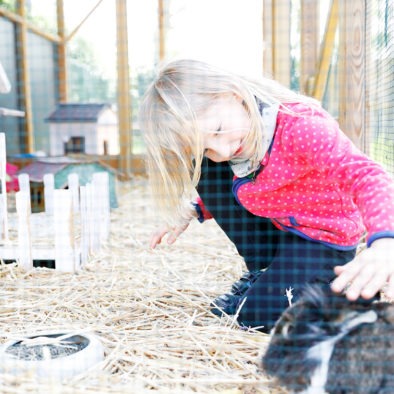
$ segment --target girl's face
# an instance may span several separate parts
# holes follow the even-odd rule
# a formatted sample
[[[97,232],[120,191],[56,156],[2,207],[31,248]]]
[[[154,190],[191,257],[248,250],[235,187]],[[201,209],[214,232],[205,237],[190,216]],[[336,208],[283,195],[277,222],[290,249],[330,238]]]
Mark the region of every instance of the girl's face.
[[[242,154],[244,150],[243,142],[251,126],[251,122],[249,116],[240,99],[233,95],[226,95],[214,101],[212,105],[201,115],[197,118],[197,127],[203,132],[204,156],[215,162],[220,162],[243,158]]]

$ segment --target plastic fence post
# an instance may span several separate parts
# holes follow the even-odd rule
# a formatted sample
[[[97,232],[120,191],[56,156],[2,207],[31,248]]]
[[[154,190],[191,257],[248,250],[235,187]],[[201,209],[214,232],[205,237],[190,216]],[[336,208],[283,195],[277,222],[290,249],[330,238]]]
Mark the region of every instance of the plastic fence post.
[[[68,185],[70,192],[71,190],[72,196],[73,212],[75,213],[79,212],[79,179],[78,174],[74,173],[72,173],[68,175]]]
[[[72,196],[70,190],[54,190],[54,221],[55,243],[55,259],[56,269],[63,272],[75,272],[75,244],[72,209]]]
[[[96,198],[95,199],[95,213],[96,217],[100,224],[99,231],[99,241],[100,243],[107,240],[109,235],[110,217],[110,208],[109,185],[109,176],[107,172],[99,172],[93,174],[93,184]]]
[[[33,267],[31,239],[30,226],[30,195],[22,191],[16,192],[16,206],[18,217],[18,252],[19,264],[21,268],[27,271],[31,270]]]
[[[44,192],[45,210],[46,214],[51,215],[53,215],[53,210],[54,210],[53,206],[54,202],[54,175],[52,174],[45,174],[43,178],[44,186]]]
[[[99,216],[97,213],[97,209],[98,201],[97,194],[100,192],[94,184],[89,183],[85,186],[87,186],[87,205],[89,214],[90,236],[90,249],[93,254],[98,251],[100,247],[100,242],[99,238],[100,234],[100,227],[101,225]]]
[[[87,200],[88,202],[86,186],[80,186],[80,213],[81,221],[80,228],[81,234],[80,239],[81,261],[82,267],[87,263],[89,254],[89,248],[90,230],[88,213]]]
[[[27,174],[21,173],[23,174],[18,175],[19,188],[21,192],[23,192],[27,194],[29,198],[28,197],[29,208],[30,214],[31,212],[31,199],[30,184],[29,175]]]

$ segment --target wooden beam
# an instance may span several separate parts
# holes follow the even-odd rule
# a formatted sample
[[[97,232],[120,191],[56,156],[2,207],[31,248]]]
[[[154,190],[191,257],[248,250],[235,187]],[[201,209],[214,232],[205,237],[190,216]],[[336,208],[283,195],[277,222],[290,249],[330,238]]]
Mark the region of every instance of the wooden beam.
[[[71,40],[83,25],[86,21],[93,13],[103,1],[104,0],[98,0],[98,1],[95,5],[81,21],[72,31],[68,36],[64,38],[64,42],[67,42]]]
[[[263,74],[269,77],[273,77],[273,34],[272,11],[273,7],[272,0],[263,0],[262,13],[262,27],[263,55]]]
[[[16,48],[17,54],[17,60],[18,78],[20,82],[19,88],[20,90],[19,95],[20,105],[25,112],[24,125],[24,129],[20,138],[20,142],[25,153],[32,153],[34,150],[33,125],[32,113],[31,90],[30,78],[27,47],[27,32],[26,15],[25,0],[17,0],[17,11],[21,21],[16,25],[17,35],[17,40],[18,44]]]
[[[165,22],[165,13],[164,4],[163,0],[158,0],[158,13],[159,35],[159,59],[160,61],[164,60],[164,59],[166,55],[166,48],[165,44],[166,42],[165,35],[166,37]]]
[[[359,147],[361,147],[363,134],[365,129],[365,77],[366,73],[365,69],[366,37],[365,33],[366,17],[365,0],[353,0],[351,1],[341,1],[339,8],[340,35],[339,41],[339,123],[342,129],[352,140]]]
[[[128,37],[127,14],[127,0],[116,0],[117,34],[117,72],[118,82],[117,86],[118,94],[118,119],[120,150],[120,170],[124,178],[128,179],[131,175],[132,137],[132,127],[131,112],[132,110],[130,92],[130,82],[128,56]]]
[[[67,82],[67,66],[66,61],[67,55],[67,51],[65,39],[65,34],[64,7],[63,0],[57,0],[57,28],[59,37],[61,38],[61,42],[57,46],[57,50],[58,58],[57,56],[58,78],[58,93],[60,102],[67,102],[68,97]]]
[[[272,0],[272,21],[273,25],[272,32],[273,54],[272,56],[273,62],[273,76],[275,80],[290,88],[290,22],[291,0]]]
[[[321,102],[323,98],[327,83],[328,77],[332,56],[333,51],[335,43],[335,38],[337,29],[338,21],[338,6],[339,0],[331,0],[330,10],[327,21],[323,40],[320,47],[320,54],[319,65],[317,74],[315,78],[313,90],[312,95]]]
[[[300,25],[301,39],[300,73],[300,89],[302,93],[310,95],[312,92],[313,77],[315,76],[316,72],[318,56],[319,36],[319,2],[315,0],[301,0],[301,21]]]
[[[376,45],[374,34],[371,34],[373,28],[375,28],[374,24],[377,20],[375,9],[377,2],[367,2],[366,17],[366,30],[367,34],[366,37],[365,66],[366,70],[365,81],[366,86],[365,89],[365,124],[363,136],[360,146],[366,154],[372,157],[373,153],[373,144],[371,144],[371,140],[374,134],[372,120],[373,113],[376,109],[377,102],[376,99],[377,94],[376,89],[378,85],[379,76],[377,72],[372,72],[375,66],[374,45]]]
[[[24,23],[26,26],[27,30],[32,32],[52,42],[58,43],[62,39],[58,36],[47,32],[37,27],[33,24],[30,22],[25,20],[19,15],[3,8],[0,8],[0,16],[2,16],[7,19],[15,23],[20,24]]]

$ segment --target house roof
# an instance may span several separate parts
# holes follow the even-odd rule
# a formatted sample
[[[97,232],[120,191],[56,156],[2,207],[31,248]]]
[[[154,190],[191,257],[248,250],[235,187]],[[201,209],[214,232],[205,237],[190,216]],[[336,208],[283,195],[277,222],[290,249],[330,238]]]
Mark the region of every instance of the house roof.
[[[62,156],[57,156],[55,157],[45,157],[35,161],[26,166],[18,171],[18,174],[28,174],[30,181],[37,182],[43,182],[44,175],[50,173],[55,175],[56,174],[66,167],[80,164],[81,165],[95,165],[110,173],[114,174],[115,170],[106,164],[94,159],[88,157],[82,156],[78,157]]]
[[[64,163],[50,163],[37,161],[30,164],[19,171],[19,174],[28,174],[30,181],[39,183],[43,182],[44,174],[51,174],[55,175],[61,170],[70,164]]]
[[[104,109],[111,108],[111,105],[107,103],[59,103],[55,111],[50,114],[46,121],[51,123],[78,122],[97,122],[98,118],[100,114]]]
[[[44,175],[47,174],[53,174],[55,181],[55,187],[57,189],[66,187],[68,183],[68,175],[75,172],[78,176],[80,185],[86,185],[86,183],[91,182],[94,173],[105,171],[109,173],[110,177],[110,204],[112,208],[118,207],[116,194],[114,170],[110,168],[101,162],[87,159],[77,159],[66,157],[48,157],[36,161],[21,169],[17,174],[28,174],[30,182],[43,183]]]

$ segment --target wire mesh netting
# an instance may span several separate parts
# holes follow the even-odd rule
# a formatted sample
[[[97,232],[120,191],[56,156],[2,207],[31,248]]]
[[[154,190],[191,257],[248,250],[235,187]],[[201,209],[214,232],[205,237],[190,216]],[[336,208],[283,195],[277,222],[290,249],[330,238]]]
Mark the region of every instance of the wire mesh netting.
[[[0,0],[0,392],[118,393],[149,392],[246,394],[299,392],[356,393],[394,392],[393,305],[385,293],[393,279],[372,298],[350,301],[343,293],[352,291],[352,277],[335,296],[331,290],[335,266],[349,263],[379,238],[394,238],[394,193],[390,180],[394,175],[394,0],[85,0]],[[27,352],[40,353],[41,368],[50,368],[54,353],[43,332],[57,330],[55,337],[75,338],[94,331],[104,345],[104,360],[62,381],[42,379],[33,367],[22,373],[15,359],[10,364],[2,346],[13,339]],[[392,251],[386,243],[370,272],[383,265],[389,270]],[[159,71],[168,60],[201,59],[203,66],[191,62],[175,64],[164,76]],[[181,235],[172,246],[173,225]],[[148,90],[151,94],[140,114],[143,98]],[[199,181],[188,182],[196,167]],[[364,156],[362,152],[384,166],[387,172]],[[179,223],[174,220],[178,211],[183,210]],[[214,64],[207,74],[205,62]],[[186,70],[185,80],[176,79]]]
[[[392,127],[394,116],[394,29],[392,21],[394,17],[394,4],[390,1],[386,0],[384,1],[372,1],[368,2],[367,12],[368,28],[367,26],[369,48],[368,57],[367,79],[368,93],[368,113],[369,117],[368,130],[366,137],[366,146],[369,154],[384,165],[389,172],[394,176],[394,138]]]

